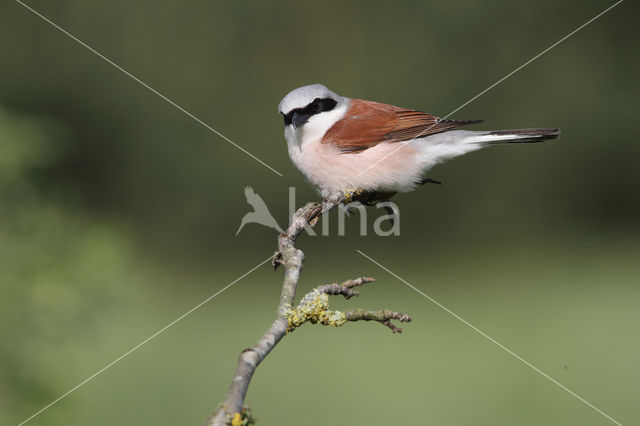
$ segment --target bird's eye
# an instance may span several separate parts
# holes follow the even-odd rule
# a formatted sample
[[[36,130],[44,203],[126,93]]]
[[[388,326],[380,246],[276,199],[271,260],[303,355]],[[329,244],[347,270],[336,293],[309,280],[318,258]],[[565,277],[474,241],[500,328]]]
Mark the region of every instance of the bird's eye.
[[[312,108],[315,113],[321,112],[323,109],[323,104],[321,99],[317,98],[312,102]]]
[[[329,98],[325,98],[325,99],[320,100],[321,106],[321,110],[324,111],[330,111],[334,109],[337,104],[337,102],[333,99]]]
[[[305,107],[303,111],[309,115],[313,115],[334,109],[337,103],[336,101],[330,98],[315,98],[312,102]]]
[[[288,113],[290,114],[283,114],[284,121],[284,125],[287,126],[291,124],[292,124],[292,113]]]

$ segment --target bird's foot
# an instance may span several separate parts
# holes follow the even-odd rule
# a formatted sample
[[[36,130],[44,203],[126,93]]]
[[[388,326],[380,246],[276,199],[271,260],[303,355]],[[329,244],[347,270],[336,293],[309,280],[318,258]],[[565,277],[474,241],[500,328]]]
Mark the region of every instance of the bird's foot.
[[[347,204],[353,201],[355,199],[354,198],[358,197],[364,193],[364,190],[360,189],[350,188],[344,188],[346,189],[343,191],[344,199],[343,203]]]
[[[284,260],[282,256],[282,253],[278,250],[277,252],[276,250],[271,260],[271,263],[274,271],[276,271],[279,266],[284,263]]]
[[[426,183],[432,183],[440,185],[442,185],[442,182],[426,177],[428,178],[424,178],[419,181],[418,184],[423,185]]]

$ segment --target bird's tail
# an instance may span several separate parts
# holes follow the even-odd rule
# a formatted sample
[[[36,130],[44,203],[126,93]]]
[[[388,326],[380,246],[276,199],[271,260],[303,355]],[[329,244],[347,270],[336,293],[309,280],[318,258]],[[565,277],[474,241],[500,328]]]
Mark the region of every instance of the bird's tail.
[[[475,144],[488,145],[512,143],[530,143],[541,142],[546,140],[555,139],[559,136],[560,130],[556,128],[532,128],[528,129],[517,129],[505,130],[487,131],[467,132],[471,134],[464,138],[464,144]]]
[[[554,128],[533,128],[529,129],[522,129],[487,131],[452,130],[428,136],[424,141],[414,145],[422,154],[425,171],[437,164],[455,157],[493,145],[515,143],[534,143],[557,138],[560,131]]]

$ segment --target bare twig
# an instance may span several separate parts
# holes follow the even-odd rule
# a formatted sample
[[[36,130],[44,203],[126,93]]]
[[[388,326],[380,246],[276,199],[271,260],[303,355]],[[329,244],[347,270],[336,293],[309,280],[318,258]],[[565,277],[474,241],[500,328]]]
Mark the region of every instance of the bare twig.
[[[348,280],[340,284],[334,283],[321,286],[316,289],[320,291],[330,295],[343,295],[345,299],[349,299],[354,296],[358,296],[358,292],[355,290],[353,290],[353,287],[365,285],[363,284],[373,282],[376,280],[373,278],[365,277],[361,277],[352,280]]]
[[[368,311],[361,309],[353,309],[345,312],[346,320],[349,321],[377,321],[391,329],[392,333],[402,333],[402,329],[394,325],[390,320],[393,319],[403,322],[409,322],[412,320],[408,315],[387,310],[375,311]]]
[[[375,320],[389,327],[394,333],[402,331],[389,321],[395,319],[404,322],[411,320],[407,315],[389,311],[365,311],[360,309],[344,312],[328,311],[328,295],[342,295],[347,299],[358,294],[353,288],[374,280],[364,277],[346,281],[340,284],[334,283],[321,286],[306,295],[298,306],[294,308],[296,290],[304,258],[304,253],[293,244],[306,227],[315,225],[319,215],[330,210],[343,202],[358,201],[358,197],[370,196],[359,191],[331,194],[320,203],[309,203],[295,212],[287,229],[278,236],[278,250],[274,255],[272,262],[275,270],[281,264],[284,268],[284,280],[277,312],[277,318],[256,345],[241,352],[231,385],[224,399],[217,410],[207,421],[207,426],[221,426],[226,425],[239,426],[253,424],[250,412],[247,407],[243,407],[244,399],[254,372],[257,367],[287,332],[308,321],[330,325],[340,325],[346,321]],[[305,314],[309,309],[316,310],[309,315]]]

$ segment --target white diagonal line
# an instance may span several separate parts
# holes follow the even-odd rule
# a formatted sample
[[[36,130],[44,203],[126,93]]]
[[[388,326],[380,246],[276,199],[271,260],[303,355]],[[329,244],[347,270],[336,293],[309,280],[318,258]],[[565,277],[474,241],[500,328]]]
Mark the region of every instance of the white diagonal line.
[[[474,101],[531,63],[555,47],[581,30],[624,1],[625,0],[618,0],[618,1],[568,34],[527,61],[497,81],[470,99],[441,118],[439,119],[443,121],[470,103]],[[398,143],[398,147],[389,153],[358,173],[358,176],[367,171],[395,153],[417,138],[424,134],[439,122],[438,120],[414,137],[407,141]]]
[[[55,404],[111,367],[147,343],[151,340],[171,327],[217,296],[224,291],[235,284],[248,275],[272,259],[272,255],[218,291],[190,309],[180,316],[157,331],[105,366],[48,404],[17,425],[19,426],[23,425],[31,420]]]
[[[567,392],[608,419],[620,426],[623,425],[592,404],[541,370],[519,355],[515,353],[505,346],[455,313],[402,278],[372,258],[361,251],[356,249],[357,252],[399,280],[451,315],[493,343],[506,352]]]
[[[176,108],[232,145],[252,158],[278,175],[282,177],[284,175],[253,154],[248,151],[191,113],[132,74],[120,66],[61,27],[26,4],[19,0],[15,0],[21,5],[81,45],[123,73],[137,82],[144,87]]]

